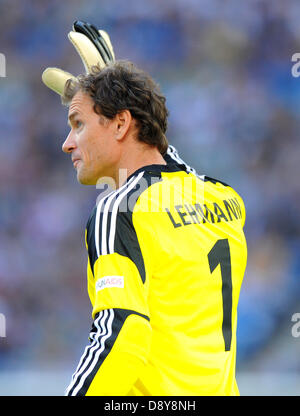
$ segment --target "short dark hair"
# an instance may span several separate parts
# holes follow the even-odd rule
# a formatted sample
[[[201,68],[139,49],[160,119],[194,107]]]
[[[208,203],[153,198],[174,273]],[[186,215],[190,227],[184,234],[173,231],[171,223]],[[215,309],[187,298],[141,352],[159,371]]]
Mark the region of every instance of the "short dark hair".
[[[124,110],[129,110],[132,116],[136,120],[138,127],[138,140],[157,147],[161,154],[165,154],[168,147],[168,142],[165,135],[167,128],[168,111],[166,107],[166,99],[161,92],[157,83],[144,71],[139,69],[132,63],[128,61],[121,60],[108,64],[103,70],[97,66],[93,67],[91,73],[79,76],[67,81],[62,98],[62,104],[69,105],[75,94],[80,90],[90,95],[94,102],[94,111],[98,114],[106,117],[112,119],[120,112]]]

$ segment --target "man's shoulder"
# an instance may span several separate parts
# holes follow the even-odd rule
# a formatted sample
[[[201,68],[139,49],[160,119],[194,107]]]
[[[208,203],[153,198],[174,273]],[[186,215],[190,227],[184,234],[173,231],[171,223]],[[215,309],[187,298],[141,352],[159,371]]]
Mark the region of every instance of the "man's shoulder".
[[[128,220],[131,217],[138,199],[142,193],[155,183],[161,180],[161,174],[157,171],[153,172],[148,169],[141,169],[129,177],[123,185],[117,189],[103,192],[98,196],[97,201],[91,212],[86,225],[87,233],[103,223],[114,221],[116,217],[127,217]]]
[[[137,203],[143,201],[145,203],[161,198],[168,197],[164,192],[174,191],[177,185],[180,190],[184,192],[184,186],[190,187],[190,182],[198,184],[198,187],[206,189],[208,187],[212,188],[221,195],[230,194],[237,197],[242,200],[241,196],[231,185],[224,181],[207,175],[196,175],[181,168],[181,165],[177,164],[169,165],[164,166],[154,165],[138,171],[129,178],[124,185],[117,189],[107,192],[99,197],[89,216],[87,223],[87,231],[93,229],[103,221],[107,222],[112,217],[126,217],[131,222],[133,213],[136,209]]]
[[[145,273],[143,261],[136,232],[133,223],[133,211],[136,201],[148,182],[142,181],[143,173],[139,173],[129,178],[124,185],[117,189],[110,192],[98,200],[91,213],[87,223],[86,235],[86,239],[90,262],[93,273],[94,271],[94,265],[98,258],[103,255],[111,255],[116,253],[129,258],[134,261],[138,268],[143,282],[145,281]]]

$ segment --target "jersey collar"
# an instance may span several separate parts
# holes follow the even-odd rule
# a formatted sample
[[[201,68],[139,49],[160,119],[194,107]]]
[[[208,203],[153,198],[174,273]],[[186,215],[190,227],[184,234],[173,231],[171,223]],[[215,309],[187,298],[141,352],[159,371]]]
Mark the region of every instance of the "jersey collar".
[[[144,166],[138,169],[130,175],[127,179],[127,181],[131,179],[131,178],[139,173],[144,171],[154,175],[156,176],[159,175],[160,177],[161,172],[171,172],[182,171],[186,171],[186,166],[183,164],[179,164],[175,162],[170,162],[165,165],[161,164],[153,164]]]

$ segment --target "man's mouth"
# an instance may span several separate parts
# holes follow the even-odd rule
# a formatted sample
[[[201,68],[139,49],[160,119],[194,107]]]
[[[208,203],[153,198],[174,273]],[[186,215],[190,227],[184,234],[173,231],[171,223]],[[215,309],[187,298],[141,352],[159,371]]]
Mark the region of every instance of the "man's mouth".
[[[75,167],[77,166],[80,160],[81,159],[75,158],[73,159],[72,160],[74,168]]]

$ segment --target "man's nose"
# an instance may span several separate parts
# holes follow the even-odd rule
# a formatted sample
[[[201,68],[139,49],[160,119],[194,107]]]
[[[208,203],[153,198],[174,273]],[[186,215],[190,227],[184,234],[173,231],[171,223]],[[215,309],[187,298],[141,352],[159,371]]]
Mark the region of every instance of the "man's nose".
[[[76,147],[76,145],[73,136],[72,131],[72,129],[64,142],[62,146],[62,151],[65,153],[72,153],[72,152]]]

